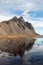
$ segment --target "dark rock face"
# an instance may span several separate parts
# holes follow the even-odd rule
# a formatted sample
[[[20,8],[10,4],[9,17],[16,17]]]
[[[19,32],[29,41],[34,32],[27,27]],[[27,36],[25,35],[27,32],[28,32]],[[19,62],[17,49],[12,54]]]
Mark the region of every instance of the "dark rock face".
[[[18,19],[18,23],[19,27],[21,27],[25,30],[24,22],[25,22],[22,16],[19,18]]]
[[[18,18],[15,16],[10,20],[16,22],[18,21]]]
[[[27,22],[26,21],[24,25],[34,33],[35,33],[35,31],[31,23]]]
[[[18,22],[20,23],[25,22],[23,17],[21,16],[22,17],[18,18]]]
[[[25,22],[25,26],[27,26],[27,28],[32,29],[34,29],[31,23],[27,22]]]
[[[25,26],[27,26],[27,28],[32,29],[31,23],[25,22]]]

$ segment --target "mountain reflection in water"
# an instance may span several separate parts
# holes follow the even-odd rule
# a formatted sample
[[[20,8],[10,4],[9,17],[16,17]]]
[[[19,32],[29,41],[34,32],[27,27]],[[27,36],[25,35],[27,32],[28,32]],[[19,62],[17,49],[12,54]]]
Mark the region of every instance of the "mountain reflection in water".
[[[25,51],[27,51],[32,48],[33,44],[34,46],[35,39],[23,38],[16,38],[14,39],[6,39],[6,41],[4,41],[4,42],[0,44],[0,48],[2,51],[10,53],[9,55],[11,55],[11,54],[15,56],[19,55],[21,58],[23,56]]]
[[[42,39],[38,39],[24,38],[17,38],[15,39],[6,39],[6,41],[5,41],[1,44],[0,43],[0,50],[1,48],[0,54],[0,65],[43,65],[43,42],[42,44],[43,38]],[[1,46],[3,47],[2,49]],[[7,43],[4,43],[5,42]]]

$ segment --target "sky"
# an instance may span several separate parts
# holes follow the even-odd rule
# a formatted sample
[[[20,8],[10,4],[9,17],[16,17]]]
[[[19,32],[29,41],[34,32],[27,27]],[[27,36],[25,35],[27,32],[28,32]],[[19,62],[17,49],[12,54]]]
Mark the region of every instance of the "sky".
[[[15,16],[19,17],[22,16],[23,16],[25,20],[31,23],[32,23],[33,27],[34,27],[36,32],[42,35],[43,35],[43,0],[0,0],[0,22],[4,20],[7,20],[14,17]]]

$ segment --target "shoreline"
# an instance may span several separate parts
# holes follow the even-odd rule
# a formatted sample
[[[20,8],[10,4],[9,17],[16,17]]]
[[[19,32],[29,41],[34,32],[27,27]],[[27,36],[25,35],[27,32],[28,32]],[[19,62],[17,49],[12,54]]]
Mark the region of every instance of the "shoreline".
[[[21,37],[20,38],[24,37],[31,38],[43,38],[43,36],[28,36],[20,35],[22,36],[0,36],[0,38],[17,38]]]

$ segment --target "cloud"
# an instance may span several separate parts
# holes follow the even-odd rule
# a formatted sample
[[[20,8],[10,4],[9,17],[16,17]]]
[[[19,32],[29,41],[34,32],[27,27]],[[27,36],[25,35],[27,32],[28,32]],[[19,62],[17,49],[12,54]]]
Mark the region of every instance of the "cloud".
[[[13,15],[11,16],[0,15],[0,22],[11,19],[14,17]],[[19,16],[15,15],[16,16],[19,18]]]
[[[43,27],[43,21],[30,21],[28,22],[33,23],[31,24],[35,27]]]
[[[4,11],[15,10],[19,10],[24,11],[28,9],[31,9],[33,5],[33,3],[28,1],[29,0],[6,0],[8,1],[4,0],[0,0],[0,7],[1,5],[0,9],[3,9]]]
[[[5,20],[12,16],[18,15],[16,16],[22,16],[23,12],[24,13],[27,9],[28,11],[32,9],[34,5],[35,4],[27,0],[0,0],[0,7],[1,5],[0,10],[0,18],[1,16],[0,20],[3,19],[1,20]]]
[[[19,16],[23,14],[23,15],[27,12],[31,11],[32,10],[36,10],[43,9],[42,3],[43,5],[42,1],[43,3],[43,0],[39,1],[41,0],[0,0],[0,7],[1,5],[0,10],[0,14],[6,15],[10,15],[13,14],[14,16],[15,12],[16,11],[20,11],[24,12],[19,15]],[[17,13],[16,14],[17,16]],[[18,12],[18,14],[19,14],[19,13]]]
[[[6,20],[8,20],[12,17],[8,16],[0,16],[0,22]]]

